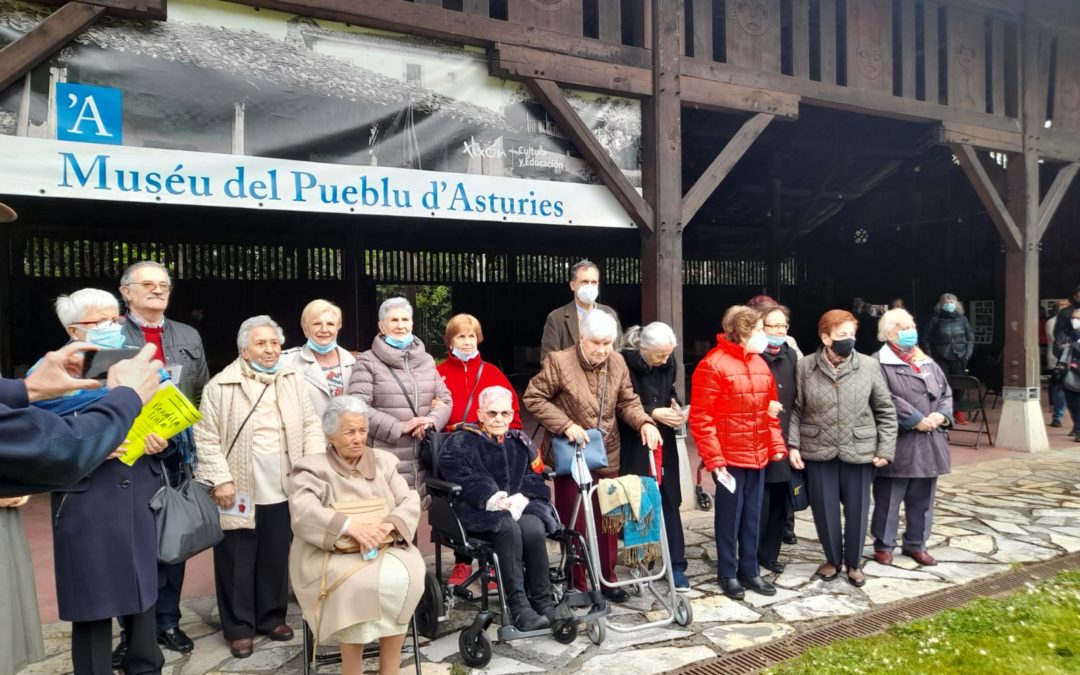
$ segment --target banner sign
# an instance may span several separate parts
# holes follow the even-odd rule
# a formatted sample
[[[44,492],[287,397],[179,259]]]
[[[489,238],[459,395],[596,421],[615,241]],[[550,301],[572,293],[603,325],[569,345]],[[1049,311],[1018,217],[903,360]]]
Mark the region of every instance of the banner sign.
[[[167,22],[104,19],[79,35],[70,45],[0,94],[0,194],[320,212],[634,228],[632,221],[544,109],[521,84],[489,76],[486,52],[474,48],[209,0],[173,0]],[[640,104],[628,99],[565,90],[567,98],[632,184],[640,187]],[[0,0],[0,48],[30,30],[49,12],[46,8],[13,0]]]

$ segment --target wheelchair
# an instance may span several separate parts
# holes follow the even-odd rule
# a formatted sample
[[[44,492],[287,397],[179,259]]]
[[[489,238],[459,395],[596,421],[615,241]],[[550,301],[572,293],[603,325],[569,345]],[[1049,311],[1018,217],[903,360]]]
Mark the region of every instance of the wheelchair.
[[[583,625],[592,643],[600,645],[606,636],[603,620],[611,611],[601,593],[585,539],[580,533],[564,526],[547,537],[560,545],[559,561],[549,569],[556,608],[556,619],[549,628],[523,632],[514,625],[506,601],[497,555],[491,542],[467,535],[455,511],[455,504],[460,500],[461,486],[438,478],[436,457],[434,470],[426,483],[431,502],[428,513],[432,541],[435,545],[435,580],[441,591],[439,598],[441,607],[431,606],[437,601],[434,593],[425,592],[417,612],[417,630],[428,638],[436,636],[437,626],[459,602],[480,602],[476,617],[459,635],[459,651],[466,665],[473,668],[483,668],[491,661],[493,644],[486,630],[496,619],[490,604],[487,589],[494,570],[498,602],[499,626],[496,632],[498,642],[549,635],[567,645],[576,639]],[[442,547],[476,559],[478,570],[460,587],[447,587],[442,580]],[[572,572],[578,564],[584,567],[588,591],[574,589]],[[476,597],[466,587],[478,580],[483,591]],[[550,481],[554,474],[549,472],[545,477]]]

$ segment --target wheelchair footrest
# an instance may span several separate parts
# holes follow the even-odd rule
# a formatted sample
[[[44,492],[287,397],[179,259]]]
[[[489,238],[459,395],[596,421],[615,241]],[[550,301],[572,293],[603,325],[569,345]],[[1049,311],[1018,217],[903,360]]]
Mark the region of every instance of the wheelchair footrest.
[[[590,607],[594,605],[600,605],[605,603],[601,592],[597,590],[595,591],[576,591],[569,593],[563,598],[563,602],[567,603],[567,605],[573,608],[579,608]]]

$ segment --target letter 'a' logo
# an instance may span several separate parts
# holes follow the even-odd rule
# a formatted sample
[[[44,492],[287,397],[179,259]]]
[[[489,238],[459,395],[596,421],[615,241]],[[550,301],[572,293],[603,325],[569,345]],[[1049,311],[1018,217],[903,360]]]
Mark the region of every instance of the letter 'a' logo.
[[[122,144],[122,93],[119,89],[68,83],[56,83],[56,101],[57,139],[105,144]]]

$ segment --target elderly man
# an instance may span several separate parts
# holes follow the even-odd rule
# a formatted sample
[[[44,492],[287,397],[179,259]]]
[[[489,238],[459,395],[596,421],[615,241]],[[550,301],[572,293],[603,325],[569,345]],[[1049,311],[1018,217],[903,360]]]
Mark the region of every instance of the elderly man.
[[[599,309],[609,314],[615,321],[617,332],[615,342],[618,343],[621,330],[617,314],[613,308],[596,302],[599,294],[600,275],[598,266],[590,260],[582,259],[571,268],[569,285],[574,297],[573,301],[550,312],[546,319],[541,345],[541,363],[548,353],[561,350],[579,344],[579,326],[586,313],[593,309]]]
[[[153,344],[156,348],[156,358],[164,362],[172,380],[192,403],[198,407],[202,390],[209,378],[203,345],[199,333],[190,326],[165,317],[173,286],[168,270],[158,262],[142,261],[130,265],[121,276],[120,291],[128,310],[124,331],[127,345]],[[181,615],[179,605],[185,570],[185,562],[172,565],[158,565],[159,590],[156,611],[158,643],[176,652],[190,652],[195,644],[179,627]],[[171,444],[165,455],[165,465],[174,482],[182,480],[181,464],[195,465],[194,444],[180,441]],[[114,656],[122,657],[126,642],[123,635]]]

